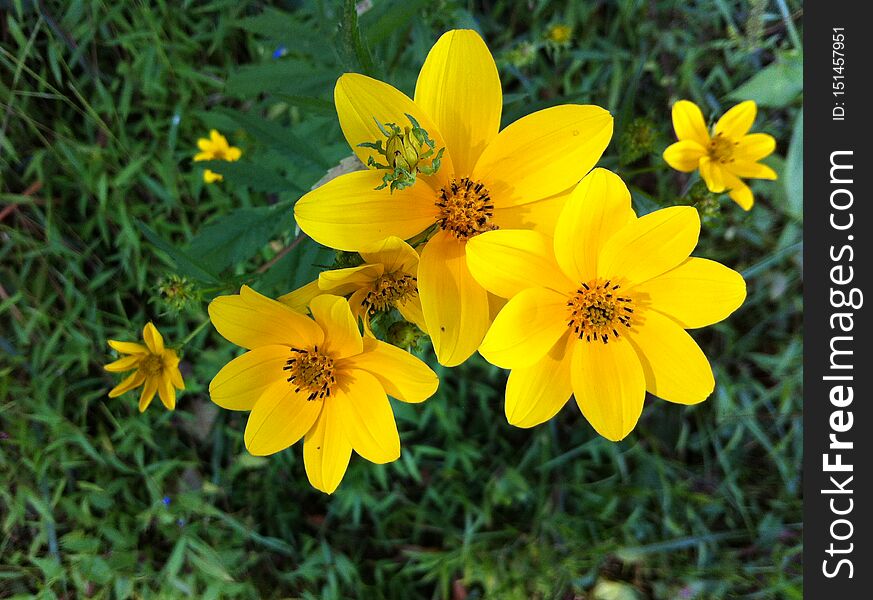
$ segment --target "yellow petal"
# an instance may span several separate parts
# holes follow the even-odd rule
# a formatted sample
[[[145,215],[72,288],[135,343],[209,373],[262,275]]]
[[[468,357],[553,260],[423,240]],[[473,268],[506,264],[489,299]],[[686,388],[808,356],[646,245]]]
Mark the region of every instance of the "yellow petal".
[[[139,412],[144,412],[148,407],[157,392],[158,386],[158,377],[145,377],[144,386],[139,399]]]
[[[701,176],[710,191],[714,193],[720,193],[726,190],[725,181],[725,171],[720,163],[712,161],[707,155],[700,159],[699,167]]]
[[[159,379],[158,384],[158,393],[162,403],[169,410],[174,410],[176,405],[176,394],[172,382],[168,373],[164,373]]]
[[[633,288],[634,295],[656,310],[672,318],[686,329],[703,327],[723,320],[742,304],[746,296],[746,286],[741,274],[714,261],[692,257],[670,270]]]
[[[495,208],[493,223],[502,229],[524,229],[536,231],[548,236],[553,236],[560,214],[570,195],[571,191],[565,191],[545,199],[534,202],[508,207]]]
[[[750,161],[736,160],[729,164],[728,170],[735,175],[742,178],[752,178],[772,180],[778,179],[778,175],[773,169],[766,165]]]
[[[438,379],[436,374],[422,361],[409,353],[387,343],[371,338],[364,338],[364,353],[346,359],[339,368],[362,369],[377,378],[387,394],[404,402],[419,403],[432,396],[438,386]]]
[[[717,122],[714,129],[716,135],[721,134],[733,140],[738,140],[747,134],[754,122],[756,115],[756,105],[754,101],[749,100],[740,103],[727,111]]]
[[[321,344],[325,335],[315,322],[303,315],[294,311],[286,305],[261,295],[247,286],[243,286],[239,295],[218,296],[209,304],[208,311],[213,324],[218,332],[229,341],[244,348],[251,349],[260,346],[277,344],[292,347],[306,347]]]
[[[425,245],[421,258],[418,281],[420,298],[428,332],[431,336],[438,361],[445,366],[457,366],[476,351],[489,325],[488,293],[474,280],[467,267],[464,243],[445,231],[440,231]]]
[[[291,357],[290,349],[286,346],[271,345],[258,347],[239,356],[225,365],[212,380],[209,386],[210,399],[220,407],[230,410],[248,411],[253,409],[257,401],[267,388],[277,382],[286,382],[287,375],[283,368]]]
[[[502,92],[498,72],[493,57],[481,37],[473,30],[455,30],[444,33],[430,51],[420,72],[416,86],[414,100],[431,118],[444,137],[457,175],[464,176],[469,175],[483,150],[498,133],[502,107]]]
[[[517,427],[530,428],[551,419],[566,403],[572,394],[570,357],[571,353],[567,352],[568,333],[559,339],[548,353],[530,367],[512,369],[506,385],[505,414],[509,423]]]
[[[734,157],[740,160],[753,161],[757,161],[771,154],[775,150],[776,142],[772,135],[761,133],[753,133],[745,136],[739,140],[733,151]]]
[[[554,251],[558,263],[565,274],[575,282],[573,287],[596,276],[598,257],[606,242],[623,227],[636,219],[631,206],[631,195],[623,181],[615,173],[599,168],[594,170],[577,185],[562,212],[555,230]]]
[[[210,139],[206,138],[199,138],[197,141],[197,145],[199,149],[203,152],[210,152],[211,154],[212,148],[212,143]]]
[[[242,156],[242,152],[240,148],[236,147],[229,147],[225,154],[225,159],[230,162],[237,161]]]
[[[395,235],[387,238],[370,252],[362,252],[361,255],[366,263],[379,264],[384,265],[384,272],[391,273],[398,271],[414,275],[416,274],[419,261],[419,255],[411,246]]]
[[[143,384],[145,380],[145,376],[141,371],[137,370],[123,380],[109,392],[108,396],[111,398],[117,397]]]
[[[123,372],[128,371],[136,367],[146,356],[142,354],[133,354],[119,359],[104,366],[104,370],[111,372]]]
[[[490,363],[503,368],[514,368],[531,366],[542,358],[568,329],[569,313],[567,307],[567,296],[544,288],[529,288],[520,292],[511,299],[497,316],[485,337],[480,348],[480,352]]]
[[[649,392],[665,400],[683,404],[694,404],[702,401],[711,394],[714,388],[714,379],[708,360],[691,336],[674,321],[654,310],[643,312],[641,323],[637,323],[627,332],[627,337],[636,350],[645,375],[646,387]]]
[[[306,473],[312,486],[328,494],[333,493],[341,481],[347,469],[351,455],[352,447],[345,435],[344,428],[337,405],[332,402],[326,402],[320,415],[313,427],[306,433],[304,444],[304,462]]]
[[[324,294],[314,298],[310,304],[310,309],[315,320],[325,333],[323,351],[337,359],[360,354],[363,350],[362,338],[355,318],[352,314],[347,300],[342,297]]]
[[[310,301],[323,292],[320,288],[318,279],[311,282],[293,291],[278,297],[277,301],[288,306],[293,310],[304,315],[308,313],[308,308]]]
[[[108,344],[110,347],[123,354],[137,354],[148,353],[149,349],[143,344],[113,340],[108,340]]]
[[[382,386],[376,378],[368,372],[356,369],[347,369],[342,372],[342,377],[330,402],[336,404],[347,438],[356,452],[366,459],[377,464],[382,464],[396,460],[400,455],[400,440],[390,403]]]
[[[572,385],[577,404],[585,417],[599,434],[613,441],[620,441],[633,430],[642,412],[646,389],[646,381],[641,364],[633,347],[625,338],[612,338],[609,343],[575,341],[572,357]]]
[[[223,180],[223,176],[208,169],[204,169],[203,176],[204,182],[208,184]]]
[[[646,281],[675,267],[687,259],[697,243],[700,229],[699,215],[695,207],[677,206],[657,210],[631,222],[611,237],[604,246],[598,260],[598,276],[606,278],[623,280],[626,284]]]
[[[530,114],[506,127],[484,151],[475,166],[472,178],[485,184],[497,208],[537,201],[567,190],[577,183],[597,162],[611,139],[613,124],[612,116],[604,109],[591,105],[560,105]]]
[[[466,260],[469,270],[478,283],[492,293],[505,298],[511,298],[522,290],[534,287],[548,288],[562,292],[571,291],[575,286],[561,271],[556,263],[551,239],[540,233],[523,230],[496,230],[476,236],[467,242]]]
[[[368,170],[345,174],[304,195],[295,206],[294,212],[297,223],[304,232],[318,242],[329,247],[350,251],[371,250],[381,244],[386,237],[395,236],[405,239],[411,238],[435,223],[437,218],[436,193],[425,181],[419,181],[415,185],[392,193],[387,189],[375,190],[382,182],[382,172]]]
[[[268,387],[257,401],[250,415],[246,426],[244,438],[246,447],[251,454],[258,456],[270,455],[285,449],[300,440],[314,425],[324,404],[323,400],[308,400],[308,391],[295,392],[293,387],[287,381],[279,381]]]
[[[729,193],[729,197],[733,200],[742,208],[747,211],[751,209],[754,203],[754,198],[750,187],[735,175],[726,171],[723,175],[725,185]]]
[[[425,333],[427,333],[427,328],[419,296],[416,296],[397,303],[396,307],[405,320],[414,324]]]
[[[364,287],[370,288],[375,280],[384,273],[385,269],[382,264],[365,264],[354,267],[325,271],[319,274],[318,285],[322,293],[328,293],[340,296],[344,296]]]
[[[163,338],[153,323],[149,322],[144,328],[143,333],[143,338],[147,347],[151,353],[159,355],[163,353],[164,349],[164,345]]]
[[[199,152],[193,157],[193,161],[195,162],[211,160],[215,157],[211,151],[207,151],[205,152]]]
[[[210,140],[214,147],[216,146],[223,148],[227,143],[226,138],[215,129],[210,129]]]
[[[184,390],[185,388],[184,380],[180,371],[177,367],[173,367],[168,370],[169,376],[173,385],[179,390]]]
[[[700,158],[706,154],[706,150],[698,141],[687,139],[681,140],[667,147],[663,154],[664,160],[673,168],[682,172],[691,172],[697,169],[699,165]]]
[[[704,117],[699,107],[692,102],[685,100],[675,102],[672,108],[672,119],[675,133],[679,140],[692,140],[704,146],[709,144],[710,138]]]
[[[359,147],[360,143],[383,141],[387,140],[377,124],[393,123],[402,128],[412,125],[405,114],[413,116],[434,141],[436,150],[447,145],[438,128],[432,121],[427,113],[414,103],[409,97],[390,85],[363,75],[354,73],[346,73],[339,78],[335,87],[334,98],[340,125],[349,144],[360,160],[366,165],[371,156],[378,162],[384,164],[384,157],[372,149]],[[451,156],[447,152],[442,159],[442,165],[436,177],[440,182],[453,172]],[[378,173],[380,179],[385,171]],[[389,195],[388,190],[384,190],[385,196]]]

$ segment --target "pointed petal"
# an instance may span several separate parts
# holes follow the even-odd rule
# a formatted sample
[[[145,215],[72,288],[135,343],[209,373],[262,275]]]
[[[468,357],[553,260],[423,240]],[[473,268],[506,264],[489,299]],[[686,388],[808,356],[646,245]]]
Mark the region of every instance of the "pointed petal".
[[[712,161],[707,155],[700,159],[699,168],[701,176],[710,191],[714,193],[720,193],[726,190],[725,181],[725,171],[720,163]]]
[[[329,247],[350,251],[371,250],[389,236],[409,239],[435,223],[437,218],[436,192],[423,180],[410,187],[392,192],[387,189],[375,190],[382,182],[383,172],[367,170],[349,173],[336,178],[306,194],[295,205],[294,212],[297,223],[304,232],[318,242]]]
[[[322,292],[340,296],[345,296],[365,287],[369,289],[375,280],[385,272],[384,266],[380,264],[365,264],[359,266],[328,271],[324,271],[319,274],[318,285]]]
[[[176,402],[176,393],[168,373],[164,373],[158,380],[158,393],[162,403],[169,410],[175,410]]]
[[[113,340],[107,340],[108,344],[110,347],[123,354],[141,354],[148,353],[149,349],[143,344]]]
[[[776,146],[776,142],[772,135],[761,133],[756,133],[747,135],[740,139],[734,149],[734,156],[739,160],[753,161],[758,161],[774,152]]]
[[[347,369],[342,372],[342,377],[330,402],[336,404],[347,438],[356,452],[366,459],[377,464],[382,464],[396,460],[400,455],[400,440],[390,403],[382,386],[376,378],[368,372],[357,369]]]
[[[507,207],[495,208],[493,222],[501,229],[520,229],[533,230],[548,236],[552,238],[561,212],[572,192],[566,191],[544,199],[529,203]]]
[[[742,304],[746,296],[746,284],[740,274],[714,261],[693,257],[686,260],[678,266],[656,277],[634,287],[633,291],[645,304],[677,321],[685,329],[703,327],[723,320]]]
[[[416,296],[397,303],[396,307],[405,320],[414,324],[423,332],[427,334],[427,328],[419,296]]]
[[[300,440],[314,425],[325,402],[321,400],[308,400],[308,392],[295,392],[287,381],[279,381],[268,387],[257,401],[250,415],[246,426],[244,438],[246,447],[251,454],[258,456],[270,455],[285,449]]]
[[[408,352],[384,342],[371,338],[364,338],[364,353],[351,357],[342,363],[342,368],[358,369],[366,371],[377,379],[387,394],[401,401],[411,403],[421,403],[435,393],[439,382],[436,374],[422,361]]]
[[[414,275],[416,274],[419,261],[419,255],[411,246],[395,235],[387,238],[370,252],[362,252],[361,255],[366,263],[380,264],[384,266],[384,272],[391,273],[399,271]]]
[[[491,292],[504,298],[511,298],[522,290],[534,287],[548,288],[556,291],[563,292],[572,290],[576,286],[561,271],[556,263],[551,239],[535,231],[517,230],[496,230],[476,236],[468,241],[466,249],[467,265],[471,273],[478,283]]]
[[[324,351],[336,359],[343,358],[360,354],[363,350],[362,336],[358,328],[357,322],[350,309],[348,301],[342,297],[324,294],[314,298],[310,304],[310,309],[315,320],[325,333]]]
[[[730,139],[738,140],[747,134],[754,122],[756,116],[757,108],[755,102],[751,100],[747,100],[729,109],[717,122],[714,129],[716,135],[721,134]]]
[[[225,155],[226,160],[231,162],[239,160],[242,156],[242,152],[240,148],[236,147],[229,147],[226,152]]]
[[[286,346],[272,345],[258,347],[239,356],[228,363],[218,372],[209,385],[209,391],[212,402],[223,408],[230,410],[248,411],[253,409],[257,401],[267,388],[277,382],[286,382],[287,375],[283,368],[291,357],[290,349]]]
[[[621,279],[627,284],[642,282],[657,276],[677,266],[687,259],[697,243],[700,229],[700,219],[696,209],[688,206],[675,206],[655,211],[631,222],[611,237],[604,246],[598,259],[597,273],[600,277]]]
[[[199,138],[197,141],[197,145],[200,150],[204,153],[211,153],[212,149],[212,141],[208,138]]]
[[[675,102],[672,108],[672,119],[675,133],[679,140],[692,140],[703,146],[709,145],[710,137],[708,131],[703,115],[699,107],[692,102],[685,100]]]
[[[141,371],[137,370],[123,380],[109,392],[108,396],[111,398],[117,397],[143,384],[145,380],[145,376]]]
[[[185,390],[185,384],[181,372],[178,367],[173,367],[168,370],[169,376],[172,383],[178,390]]]
[[[430,51],[423,65],[416,84],[415,103],[431,117],[445,139],[456,173],[462,176],[469,175],[483,150],[498,133],[502,108],[502,92],[496,64],[484,41],[474,30],[454,30],[443,34]]]
[[[456,366],[468,358],[479,346],[489,325],[488,294],[473,278],[467,267],[464,243],[445,231],[439,231],[424,247],[419,268],[418,284],[423,313],[439,362],[445,366]]]
[[[352,447],[345,435],[343,423],[340,418],[339,409],[335,403],[327,402],[313,427],[306,433],[303,452],[305,469],[310,483],[317,489],[328,494],[332,494],[340,483],[347,469],[351,455]]]
[[[218,296],[209,304],[208,311],[213,324],[218,332],[230,342],[248,349],[269,345],[282,345],[292,347],[306,347],[323,343],[324,334],[315,322],[302,314],[296,312],[286,305],[261,295],[247,286],[243,286],[239,295]]]
[[[144,328],[143,333],[143,338],[146,345],[152,354],[156,354],[159,355],[163,353],[164,349],[164,345],[163,338],[153,323],[149,322]]]
[[[537,201],[567,190],[577,183],[596,164],[611,139],[614,121],[608,111],[596,106],[567,104],[545,109],[526,116],[505,128],[482,153],[473,171],[473,179],[485,183],[497,208],[505,207]]]
[[[748,161],[736,160],[729,164],[728,170],[735,175],[742,178],[752,178],[772,180],[778,179],[778,175],[773,169],[766,165],[759,163]]]
[[[111,372],[126,372],[136,367],[146,356],[142,354],[133,354],[119,359],[104,366],[104,370]]]
[[[735,175],[729,172],[725,172],[723,176],[726,188],[730,198],[736,202],[740,207],[747,211],[751,209],[754,203],[754,198],[750,187]]]
[[[682,172],[692,172],[698,168],[700,160],[706,153],[706,149],[698,142],[694,140],[686,139],[688,140],[681,140],[667,147],[663,154],[664,160],[673,168]]]
[[[148,407],[157,392],[158,386],[158,378],[154,377],[145,377],[144,385],[139,400],[139,412],[144,412]]]
[[[623,227],[636,219],[631,206],[631,195],[623,181],[615,173],[599,168],[594,170],[577,185],[562,212],[555,230],[554,251],[558,264],[567,277],[576,282],[573,287],[596,276],[599,255],[606,242]]]
[[[311,282],[293,291],[278,297],[277,301],[288,306],[293,310],[304,315],[308,313],[308,308],[310,301],[323,292],[320,288],[318,279]]]
[[[645,376],[647,390],[654,395],[671,402],[686,404],[694,404],[705,400],[713,391],[715,382],[708,360],[691,336],[674,321],[654,310],[649,310],[644,313],[642,323],[635,323],[626,336],[634,347],[641,363]]]
[[[431,120],[428,114],[407,96],[390,85],[363,75],[354,73],[346,73],[339,78],[335,87],[334,98],[340,125],[349,144],[360,160],[366,165],[370,156],[383,164],[385,158],[372,149],[359,147],[360,143],[383,141],[387,140],[376,123],[393,123],[402,128],[412,125],[405,114],[413,116],[434,141],[436,150],[447,145],[438,128]],[[453,172],[451,156],[447,153],[443,156],[441,168],[436,176],[440,181]]]
[[[491,363],[503,368],[514,368],[531,366],[544,356],[561,336],[568,331],[567,320],[569,316],[567,305],[567,296],[544,288],[529,288],[520,292],[511,299],[497,316],[485,337],[479,350],[483,357]]]
[[[559,339],[548,353],[535,363],[528,367],[511,369],[506,388],[505,413],[508,422],[516,427],[528,428],[538,425],[552,418],[567,402],[572,394],[571,375],[571,354],[568,350],[568,333]]]
[[[609,343],[576,341],[572,356],[572,385],[577,404],[585,417],[598,433],[612,441],[619,441],[628,435],[634,428],[642,412],[646,389],[646,381],[641,364],[633,347],[625,338],[613,338]]]

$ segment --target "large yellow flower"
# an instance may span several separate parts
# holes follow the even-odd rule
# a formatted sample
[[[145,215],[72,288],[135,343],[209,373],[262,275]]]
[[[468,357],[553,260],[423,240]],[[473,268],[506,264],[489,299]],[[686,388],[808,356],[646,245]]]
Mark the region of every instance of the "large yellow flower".
[[[756,104],[752,101],[745,101],[728,110],[716,123],[711,136],[699,107],[690,101],[680,100],[673,105],[672,118],[675,132],[679,141],[668,147],[663,154],[665,161],[673,168],[683,172],[691,172],[698,169],[709,190],[715,193],[728,191],[731,198],[745,210],[750,210],[754,202],[751,190],[740,178],[777,179],[777,174],[769,167],[758,162],[773,152],[775,148],[775,140],[771,135],[760,133],[748,134],[756,116]]]
[[[327,493],[332,493],[343,478],[353,449],[367,460],[380,464],[396,460],[400,453],[400,440],[387,394],[405,402],[421,402],[433,394],[439,384],[436,375],[422,361],[399,349],[375,339],[362,337],[346,300],[333,295],[319,295],[310,304],[312,319],[245,286],[238,295],[220,296],[209,304],[209,316],[221,336],[249,351],[224,366],[212,381],[209,388],[212,401],[229,410],[251,411],[244,435],[245,445],[253,455],[268,455],[283,450],[304,437],[304,462],[310,484]]]
[[[198,139],[197,144],[200,151],[193,158],[194,162],[213,160],[220,160],[232,162],[237,161],[242,156],[242,152],[240,148],[234,146],[230,146],[226,138],[216,130],[211,129],[209,138],[202,138]],[[203,173],[205,183],[211,183],[222,180],[223,176],[206,168]]]
[[[114,398],[142,385],[143,389],[139,400],[139,412],[145,411],[157,393],[167,409],[174,410],[176,402],[176,389],[185,390],[184,382],[178,366],[179,358],[175,351],[165,347],[163,338],[155,326],[150,322],[144,327],[143,335],[144,344],[112,340],[108,340],[109,347],[126,356],[104,366],[105,370],[112,372],[135,371],[109,392],[109,397]]]
[[[374,252],[361,252],[364,264],[358,266],[321,272],[318,279],[277,299],[299,312],[305,312],[312,299],[322,293],[348,297],[353,316],[361,319],[367,332],[371,333],[369,326],[370,318],[395,307],[404,318],[426,331],[417,286],[419,256],[412,247],[402,240],[394,236],[387,238]]]
[[[700,224],[697,212],[693,207],[671,207],[637,218],[631,208],[629,191],[615,174],[597,168],[577,185],[561,214],[553,239],[534,231],[497,231],[481,235],[468,244],[468,264],[474,276],[489,291],[511,299],[495,319],[479,350],[492,364],[511,369],[506,391],[505,411],[510,424],[529,428],[553,417],[573,393],[582,412],[596,430],[610,440],[621,440],[632,430],[640,416],[646,391],[671,402],[693,404],[704,400],[714,389],[714,378],[708,360],[685,329],[698,328],[726,318],[745,299],[745,283],[739,274],[711,260],[689,257],[697,242]]]
[[[379,189],[386,171],[374,169],[343,175],[305,195],[296,205],[295,214],[300,228],[321,244],[345,250],[367,251],[391,234],[406,240],[425,232],[434,232],[422,249],[418,283],[425,322],[441,364],[452,366],[461,363],[477,349],[490,323],[488,293],[472,278],[466,265],[465,250],[467,241],[484,232],[502,228],[530,228],[553,220],[570,189],[596,164],[612,135],[612,116],[600,107],[585,105],[562,105],[535,112],[499,131],[503,95],[495,63],[483,40],[474,31],[462,30],[446,32],[430,51],[417,80],[414,101],[392,86],[358,74],[344,74],[337,82],[334,101],[345,137],[363,163],[386,160],[373,149],[359,145],[383,140],[385,124],[407,125],[410,116],[429,134],[437,150],[445,148],[440,169],[433,176],[419,173],[416,184],[401,190]],[[413,162],[417,152],[408,152]]]

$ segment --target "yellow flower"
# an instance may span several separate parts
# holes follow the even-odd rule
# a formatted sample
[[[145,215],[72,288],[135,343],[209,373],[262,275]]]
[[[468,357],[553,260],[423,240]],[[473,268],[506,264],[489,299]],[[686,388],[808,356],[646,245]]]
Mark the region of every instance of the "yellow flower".
[[[745,283],[739,274],[711,260],[688,257],[696,245],[701,222],[693,207],[671,207],[637,218],[631,208],[630,193],[616,174],[597,168],[576,187],[560,215],[553,239],[534,231],[497,231],[481,235],[469,243],[467,257],[470,271],[487,290],[510,299],[496,318],[479,351],[494,364],[511,370],[506,390],[505,411],[510,424],[529,428],[553,417],[573,393],[582,412],[598,433],[611,440],[621,440],[632,430],[640,416],[646,391],[668,401],[690,405],[704,400],[714,390],[714,377],[705,355],[685,330],[702,327],[727,318],[745,299]]]
[[[353,317],[362,320],[366,333],[372,334],[369,325],[370,317],[395,307],[404,318],[426,331],[417,289],[417,279],[419,256],[412,247],[402,240],[394,236],[387,238],[375,251],[361,253],[364,264],[353,267],[320,272],[318,279],[288,294],[277,298],[297,311],[305,313],[309,304],[314,297],[323,294],[350,296],[349,302]]]
[[[380,158],[374,149],[360,145],[385,138],[379,129],[387,123],[407,123],[409,114],[431,137],[437,149],[445,147],[441,167],[433,176],[419,173],[416,184],[401,190],[375,190],[382,182],[383,172],[373,168],[343,175],[308,193],[294,207],[299,228],[320,243],[343,250],[368,251],[391,235],[407,240],[426,231],[433,232],[421,251],[418,282],[424,318],[440,364],[454,366],[468,358],[478,347],[490,323],[488,293],[472,277],[466,266],[465,251],[467,241],[484,232],[500,228],[541,227],[547,231],[570,190],[597,162],[612,136],[612,116],[597,106],[562,105],[535,112],[499,131],[503,95],[495,63],[483,40],[474,31],[458,30],[445,33],[430,51],[417,80],[414,100],[387,84],[359,74],[343,74],[336,84],[335,102],[343,134],[363,163]]]
[[[332,494],[343,478],[353,449],[367,460],[380,464],[396,460],[400,453],[400,441],[388,395],[405,402],[421,402],[433,394],[439,384],[435,373],[417,358],[384,342],[362,337],[346,300],[333,295],[320,295],[310,302],[311,319],[281,303],[263,296],[244,285],[239,295],[220,296],[209,304],[209,315],[220,335],[249,351],[222,367],[210,384],[211,401],[228,410],[250,411],[244,437],[246,446],[253,455],[268,455],[281,451],[304,437],[304,464],[310,483],[319,490]]]
[[[174,410],[176,402],[176,389],[185,390],[184,382],[178,367],[179,357],[175,351],[165,347],[162,336],[154,325],[150,322],[144,327],[143,335],[144,344],[112,340],[108,340],[109,346],[126,356],[106,365],[105,370],[112,372],[122,372],[136,370],[109,392],[109,397],[114,398],[140,386],[144,386],[139,401],[139,412],[145,411],[157,393],[167,409]]]
[[[547,36],[548,40],[556,44],[561,45],[567,44],[571,40],[573,31],[571,27],[565,24],[556,24],[551,26],[547,32]]]
[[[664,151],[663,157],[670,166],[682,172],[691,172],[698,169],[709,190],[714,193],[729,192],[729,196],[745,210],[750,210],[754,202],[752,191],[740,178],[777,179],[777,175],[770,167],[757,162],[772,153],[775,148],[775,140],[771,135],[760,133],[748,134],[756,116],[756,104],[752,101],[745,101],[728,110],[716,123],[711,136],[699,107],[690,101],[680,100],[673,105],[672,118],[675,132],[679,140]]]
[[[237,161],[242,155],[241,148],[230,146],[226,138],[216,130],[212,128],[209,138],[202,138],[198,139],[197,144],[200,151],[193,158],[194,162],[212,160]],[[222,180],[223,176],[208,169],[205,169],[203,175],[205,183],[211,183]]]

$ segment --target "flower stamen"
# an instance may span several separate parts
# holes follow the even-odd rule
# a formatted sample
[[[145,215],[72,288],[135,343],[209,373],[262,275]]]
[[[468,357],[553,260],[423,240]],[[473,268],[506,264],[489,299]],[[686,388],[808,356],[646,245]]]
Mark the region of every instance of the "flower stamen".
[[[294,386],[295,393],[302,391],[309,392],[307,400],[323,399],[330,396],[333,386],[336,382],[333,359],[326,355],[319,352],[315,345],[312,349],[290,348],[292,355],[283,368],[290,375],[286,380]]]
[[[496,225],[490,222],[494,212],[494,206],[487,188],[480,182],[475,182],[466,177],[459,180],[452,179],[448,186],[441,188],[436,205],[439,209],[437,224],[444,230],[449,231],[460,240],[465,240],[478,234],[497,229]]]
[[[739,143],[732,141],[721,134],[718,134],[711,138],[708,150],[708,154],[711,160],[724,164],[732,163],[736,160],[733,156],[735,148]]]
[[[150,377],[160,375],[163,369],[163,361],[161,355],[150,354],[142,360],[138,367],[147,377]]]
[[[379,312],[386,312],[399,303],[404,302],[417,294],[417,278],[409,274],[395,273],[386,273],[381,276],[373,283],[373,287],[366,295],[362,302],[365,311],[371,316]]]
[[[632,324],[633,308],[633,299],[627,295],[618,292],[621,286],[610,281],[593,280],[588,282],[583,282],[567,302],[570,315],[568,326],[579,339],[589,342],[600,341],[606,345],[611,337],[618,338],[622,327],[630,328]]]

